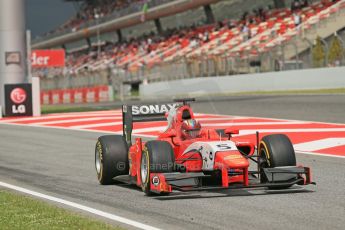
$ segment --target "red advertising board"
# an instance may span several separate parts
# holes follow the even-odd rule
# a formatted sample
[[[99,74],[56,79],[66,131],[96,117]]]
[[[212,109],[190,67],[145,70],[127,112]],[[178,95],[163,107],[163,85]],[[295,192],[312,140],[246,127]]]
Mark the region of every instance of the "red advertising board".
[[[80,103],[95,102],[95,103],[108,101],[112,101],[111,95],[109,93],[109,86],[98,86],[73,89],[59,89],[53,90],[41,91],[41,103],[45,105],[60,104],[67,104]]]
[[[57,49],[55,50],[33,50],[31,54],[31,59],[32,67],[38,68],[41,67],[64,67],[65,65],[65,50],[63,49]]]

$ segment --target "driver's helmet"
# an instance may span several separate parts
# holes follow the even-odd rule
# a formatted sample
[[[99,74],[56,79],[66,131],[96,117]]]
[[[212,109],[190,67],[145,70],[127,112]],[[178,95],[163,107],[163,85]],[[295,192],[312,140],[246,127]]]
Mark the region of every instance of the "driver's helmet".
[[[198,137],[200,135],[201,125],[199,122],[194,119],[190,119],[183,121],[183,122],[181,126],[182,136],[183,139],[189,139]]]

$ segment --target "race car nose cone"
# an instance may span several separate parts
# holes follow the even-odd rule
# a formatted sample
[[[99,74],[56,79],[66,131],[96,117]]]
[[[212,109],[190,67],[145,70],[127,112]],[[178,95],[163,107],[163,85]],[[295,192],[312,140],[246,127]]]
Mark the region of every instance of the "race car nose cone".
[[[216,155],[216,162],[218,162],[230,168],[244,168],[249,167],[249,161],[244,157],[237,151],[230,151],[228,152],[218,152]]]

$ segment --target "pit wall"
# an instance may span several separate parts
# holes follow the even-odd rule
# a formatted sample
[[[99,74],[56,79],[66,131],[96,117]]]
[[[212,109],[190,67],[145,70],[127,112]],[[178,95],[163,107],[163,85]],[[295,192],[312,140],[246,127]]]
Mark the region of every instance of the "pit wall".
[[[170,97],[183,96],[201,96],[225,94],[233,93],[267,91],[281,91],[304,90],[327,89],[345,88],[345,67],[336,67],[332,68],[325,68],[276,72],[240,75],[236,75],[221,77],[209,77],[175,80],[176,81],[161,82],[146,84],[142,84],[140,87],[140,97],[143,98]]]

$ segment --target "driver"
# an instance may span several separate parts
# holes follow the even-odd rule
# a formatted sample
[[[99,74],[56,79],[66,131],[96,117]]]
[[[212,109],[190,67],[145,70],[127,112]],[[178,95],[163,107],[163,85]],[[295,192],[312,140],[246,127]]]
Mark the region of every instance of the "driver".
[[[181,130],[182,138],[183,140],[187,139],[191,139],[196,138],[200,136],[201,124],[197,121],[194,119],[190,119],[183,121],[183,122],[181,126]]]

